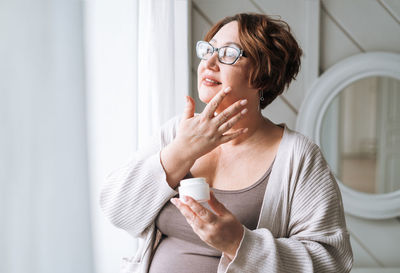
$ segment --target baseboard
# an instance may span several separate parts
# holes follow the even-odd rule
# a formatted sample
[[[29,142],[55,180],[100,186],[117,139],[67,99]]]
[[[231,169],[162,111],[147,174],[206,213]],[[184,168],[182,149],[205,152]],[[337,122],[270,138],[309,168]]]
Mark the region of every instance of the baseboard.
[[[400,267],[396,268],[353,268],[351,272],[352,273],[400,273]]]

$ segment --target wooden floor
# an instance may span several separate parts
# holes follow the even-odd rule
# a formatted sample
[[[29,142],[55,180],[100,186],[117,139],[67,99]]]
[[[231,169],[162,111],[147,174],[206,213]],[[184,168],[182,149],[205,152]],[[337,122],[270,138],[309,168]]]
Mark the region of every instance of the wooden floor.
[[[342,175],[341,179],[344,184],[350,187],[355,190],[367,193],[375,193],[376,185],[376,158],[345,158],[341,160],[342,166],[341,164]]]

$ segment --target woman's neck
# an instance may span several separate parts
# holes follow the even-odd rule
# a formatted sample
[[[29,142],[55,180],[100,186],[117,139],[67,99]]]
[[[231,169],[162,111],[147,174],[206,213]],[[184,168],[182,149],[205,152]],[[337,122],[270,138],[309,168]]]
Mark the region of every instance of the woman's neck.
[[[263,116],[260,111],[254,110],[256,111],[246,113],[232,128],[228,133],[234,132],[236,130],[242,128],[248,128],[247,132],[232,140],[226,143],[221,145],[222,150],[242,148],[246,149],[252,146],[261,144],[269,146],[268,144],[272,145],[277,142],[275,141],[282,136],[283,130],[268,119]]]

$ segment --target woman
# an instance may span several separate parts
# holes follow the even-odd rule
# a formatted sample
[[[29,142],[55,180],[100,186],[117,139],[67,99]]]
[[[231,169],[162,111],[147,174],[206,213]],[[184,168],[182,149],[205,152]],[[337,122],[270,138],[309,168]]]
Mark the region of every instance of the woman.
[[[258,14],[239,14],[219,21],[196,46],[197,55],[202,59],[198,68],[198,90],[200,99],[208,105],[201,114],[194,114],[195,104],[189,96],[183,115],[167,122],[153,141],[136,154],[128,164],[112,173],[102,191],[101,206],[113,224],[142,239],[136,257],[126,260],[125,272],[252,272],[349,272],[352,265],[352,254],[339,189],[318,147],[308,139],[283,125],[277,125],[262,116],[261,110],[274,100],[289,84],[299,71],[301,51],[285,22]],[[212,190],[211,199],[207,204],[200,204],[190,197],[184,197],[184,202],[177,198],[176,189],[181,179],[189,177],[205,177]]]

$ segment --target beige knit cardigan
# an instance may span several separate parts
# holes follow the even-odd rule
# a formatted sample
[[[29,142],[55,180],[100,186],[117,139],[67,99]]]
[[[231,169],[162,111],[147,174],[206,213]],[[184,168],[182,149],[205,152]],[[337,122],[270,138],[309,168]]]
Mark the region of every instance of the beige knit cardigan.
[[[239,273],[247,272],[251,273],[282,272],[294,273],[309,272],[349,272],[352,266],[353,256],[345,221],[341,196],[338,186],[317,145],[302,135],[284,126],[284,133],[274,163],[266,190],[257,228],[253,231],[246,228],[236,255],[232,261],[223,255],[218,266],[218,273],[226,272]],[[159,133],[125,165],[111,173],[101,191],[100,204],[106,216],[116,227],[126,230],[134,237],[139,238],[139,248],[135,257],[125,258],[121,272],[147,272],[150,264],[156,236],[155,219],[161,209],[177,192],[168,185],[165,172],[160,162],[160,150],[174,139],[180,118],[176,117],[162,126]]]

